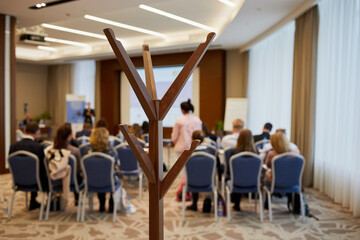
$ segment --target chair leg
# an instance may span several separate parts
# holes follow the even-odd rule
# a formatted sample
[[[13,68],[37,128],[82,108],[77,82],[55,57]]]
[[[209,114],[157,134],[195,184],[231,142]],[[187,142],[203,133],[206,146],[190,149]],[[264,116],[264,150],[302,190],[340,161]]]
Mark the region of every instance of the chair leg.
[[[80,191],[79,194],[78,201],[77,216],[77,220],[79,223],[81,216],[81,209],[82,203],[81,205],[82,201],[82,197],[83,191]]]
[[[11,220],[12,218],[12,213],[13,205],[15,197],[16,190],[15,192],[15,189],[12,196],[11,205],[10,203],[10,208],[8,218],[8,220]]]
[[[229,223],[231,219],[230,204],[230,191],[228,187],[226,187],[226,199],[227,203],[226,201],[227,213],[226,211],[227,215],[227,220]]]
[[[45,196],[46,195],[44,191],[42,194],[42,200],[40,210],[39,221],[42,221],[43,216],[44,212],[44,208]]]
[[[184,184],[182,191],[182,220],[185,221],[185,202],[186,188]]]
[[[49,214],[50,210],[50,205],[52,196],[52,192],[51,191],[48,193],[47,206],[45,218],[46,221],[48,221]]]
[[[217,190],[215,189],[213,190],[214,196],[214,210],[215,220],[217,223],[218,219],[218,206],[217,201],[218,197]]]
[[[251,193],[248,193],[248,200],[250,204],[252,200],[251,199]]]
[[[117,199],[115,196],[117,195],[115,193],[111,193],[112,195],[114,204],[113,209],[113,223],[116,223],[116,219],[117,207],[117,202],[116,198]]]
[[[143,177],[143,173],[140,173],[139,178],[139,198],[141,201],[142,197],[142,191]]]
[[[28,192],[25,192],[25,199],[26,203],[25,201],[26,205],[26,209],[29,210],[28,197]]]
[[[263,221],[263,206],[264,202],[263,204],[263,199],[261,190],[258,191],[259,197],[260,212],[260,219],[262,223]]]
[[[84,221],[85,217],[85,205],[87,192],[84,192],[83,198],[82,201],[83,201],[82,204],[82,208],[81,221]]]
[[[254,208],[256,214],[257,212],[257,201],[258,193],[255,193],[255,201],[254,199],[255,203],[255,210]],[[249,193],[250,195],[251,197],[251,193]]]
[[[272,208],[271,199],[271,195],[269,191],[267,191],[268,202],[269,214],[269,219],[271,223],[273,219],[272,218]]]
[[[91,191],[88,195],[89,201],[88,199],[89,207],[89,212],[93,212],[93,194]]]
[[[305,208],[303,199],[303,195],[301,191],[299,193],[300,197],[301,215],[302,219],[305,223]]]

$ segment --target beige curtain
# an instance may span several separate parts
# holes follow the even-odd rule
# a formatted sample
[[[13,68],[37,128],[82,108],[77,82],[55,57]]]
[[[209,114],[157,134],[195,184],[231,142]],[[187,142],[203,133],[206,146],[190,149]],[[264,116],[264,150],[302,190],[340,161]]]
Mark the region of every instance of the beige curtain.
[[[101,87],[100,81],[101,61],[97,61],[96,64],[95,82],[95,122],[96,122],[101,119],[101,100],[100,85]]]
[[[73,86],[73,64],[66,64],[64,65],[55,65],[49,67],[48,80],[48,89],[47,93],[48,103],[49,112],[52,117],[52,122],[53,136],[59,126],[66,122],[66,94],[71,94]]]
[[[311,186],[313,182],[314,149],[315,137],[315,107],[316,85],[317,53],[318,30],[319,22],[318,6],[315,6],[299,17],[296,21],[296,26],[294,48],[293,88],[292,95],[291,135],[291,141],[298,145],[300,152],[305,158],[305,168],[303,178],[303,182],[304,186]]]

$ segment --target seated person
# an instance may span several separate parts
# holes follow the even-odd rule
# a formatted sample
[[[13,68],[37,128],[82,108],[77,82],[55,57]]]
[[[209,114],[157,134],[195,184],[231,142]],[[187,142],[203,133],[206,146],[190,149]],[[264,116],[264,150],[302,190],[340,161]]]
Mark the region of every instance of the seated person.
[[[39,161],[39,173],[42,186],[43,190],[48,190],[48,180],[43,159],[44,159],[44,155],[43,146],[39,143],[34,140],[38,135],[40,131],[37,123],[33,121],[29,121],[26,126],[24,136],[21,140],[10,145],[9,154],[22,150],[30,152],[34,154],[38,157]],[[36,202],[37,192],[31,192],[31,196],[29,208],[31,210],[35,209],[40,207],[40,203]]]
[[[231,150],[230,154],[230,158],[231,157],[236,154],[247,151],[248,152],[256,153],[255,147],[254,146],[254,142],[252,132],[248,129],[242,129],[240,132],[237,142],[237,144],[235,148]],[[231,195],[231,199],[234,204],[233,209],[236,211],[241,211],[240,206],[241,197],[241,193],[232,193]]]
[[[85,136],[89,137],[91,135],[91,131],[92,127],[91,123],[87,122],[86,121],[83,125],[83,129],[80,131],[76,133],[76,138],[83,136]]]
[[[232,134],[224,136],[222,139],[221,143],[221,147],[225,150],[229,148],[234,148],[236,145],[240,130],[243,129],[244,125],[244,124],[243,120],[239,119],[235,119],[232,123],[233,127],[232,128]]]
[[[109,155],[115,158],[115,169],[119,167],[120,165],[120,161],[118,157],[117,153],[113,148],[109,146],[109,133],[107,129],[103,127],[98,127],[94,129],[93,130],[90,136],[90,140],[91,148],[90,148],[88,153],[95,152],[101,152]],[[104,213],[105,209],[105,193],[98,193],[98,197],[100,205],[99,211]],[[113,212],[113,201],[112,194],[110,195],[109,204],[109,212]],[[119,181],[118,177],[114,176],[115,183]]]
[[[270,169],[270,170],[266,172],[266,177],[265,181],[269,183],[272,181],[272,175],[271,171],[272,165],[272,159],[276,156],[283,153],[290,152],[298,153],[299,155],[299,151],[296,147],[296,149],[290,147],[290,143],[286,137],[286,135],[281,132],[278,132],[270,136],[270,141],[273,148],[273,149],[269,151],[268,155],[267,155],[265,163],[268,169]]]
[[[272,129],[272,124],[268,122],[264,125],[262,134],[259,135],[255,135],[254,137],[254,141],[255,143],[264,139],[270,139],[270,133]]]

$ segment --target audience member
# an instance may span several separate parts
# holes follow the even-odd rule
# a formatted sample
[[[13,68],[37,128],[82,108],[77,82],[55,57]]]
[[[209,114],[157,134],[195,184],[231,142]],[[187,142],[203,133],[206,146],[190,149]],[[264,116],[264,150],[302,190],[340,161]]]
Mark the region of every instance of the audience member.
[[[39,173],[42,186],[43,190],[48,190],[48,180],[44,164],[44,153],[43,148],[40,143],[36,142],[35,143],[35,139],[39,133],[39,128],[37,123],[33,121],[29,121],[26,126],[25,135],[23,139],[10,145],[9,155],[10,154],[20,150],[24,150],[30,152],[34,154],[38,157],[39,161]],[[29,208],[31,210],[35,209],[40,207],[40,203],[36,202],[37,192],[31,192],[31,196]]]
[[[130,133],[134,135],[136,138],[141,139],[141,129],[140,125],[135,123],[136,124],[131,125],[130,128]]]
[[[260,149],[259,155],[262,161],[265,162],[266,158],[267,155],[270,150],[272,150],[272,146],[270,141],[269,143],[266,143],[262,149]],[[294,151],[299,151],[298,147],[294,143],[290,142],[290,148]],[[281,133],[285,135],[286,135],[286,130],[284,129],[278,129],[277,128],[276,133]]]
[[[242,129],[237,140],[237,143],[235,148],[231,150],[230,155],[230,157],[238,153],[245,152],[245,151],[249,152],[256,153],[256,149],[255,151],[253,136],[251,131],[247,129]],[[241,211],[240,210],[241,193],[232,193],[231,198],[231,199],[234,204],[233,209],[237,211]]]
[[[77,132],[76,134],[76,138],[78,138],[82,136],[87,136],[88,138],[91,134],[92,127],[91,123],[87,122],[84,122],[83,127],[83,129],[82,130]]]
[[[109,133],[107,129],[103,127],[96,127],[92,132],[90,136],[90,140],[91,148],[89,149],[89,153],[92,152],[101,152],[107,154],[111,156],[115,159],[115,167],[116,167],[120,166],[120,162],[116,151],[111,147],[109,147]],[[105,209],[105,193],[98,193],[98,197],[100,205],[99,211],[104,213]],[[112,194],[110,194],[109,205],[109,212],[113,212],[113,201]],[[117,176],[114,176],[114,181],[116,182],[120,181]]]
[[[95,115],[95,113],[93,109],[91,109],[91,103],[89,102],[87,102],[87,108],[84,109],[83,115],[85,118],[84,117],[84,122],[90,123],[92,127],[92,117],[96,116]]]
[[[244,125],[244,124],[243,120],[239,119],[235,119],[232,123],[233,127],[232,128],[232,134],[224,136],[221,142],[221,147],[226,150],[226,149],[230,148],[234,148],[236,146],[239,135],[240,130],[243,129]]]
[[[286,135],[281,132],[278,132],[270,136],[270,142],[272,146],[273,149],[269,151],[269,152],[266,158],[265,162],[268,169],[271,169],[272,165],[272,159],[276,156],[283,153],[288,152],[300,153],[298,149],[292,149],[288,140],[286,137]],[[271,181],[271,171],[266,172],[266,179],[267,181]]]
[[[217,136],[209,131],[207,126],[206,123],[203,122],[202,125],[202,129],[205,134],[206,139],[207,138],[209,138],[214,141],[218,140],[217,139]]]
[[[34,121],[32,119],[32,117],[30,113],[27,113],[25,119],[23,119],[19,124],[19,128],[21,129],[25,129],[27,125],[27,123]]]
[[[149,122],[148,121],[144,121],[142,124],[141,129],[141,134],[148,134],[149,132]]]
[[[262,134],[259,135],[255,135],[254,137],[254,141],[255,143],[264,139],[270,139],[270,133],[272,129],[272,124],[268,122],[264,125]]]
[[[106,120],[107,119],[101,118],[102,119],[98,120],[95,126],[95,128],[99,128],[102,127],[108,129],[108,124]]]
[[[191,103],[190,99],[186,102],[181,102],[181,109],[183,116],[177,119],[175,123],[174,127],[172,131],[171,138],[172,142],[175,144],[174,149],[179,155],[185,150],[189,149],[192,141],[192,133],[196,130],[202,130],[202,123],[200,119],[196,116],[192,115],[194,111],[194,107]]]

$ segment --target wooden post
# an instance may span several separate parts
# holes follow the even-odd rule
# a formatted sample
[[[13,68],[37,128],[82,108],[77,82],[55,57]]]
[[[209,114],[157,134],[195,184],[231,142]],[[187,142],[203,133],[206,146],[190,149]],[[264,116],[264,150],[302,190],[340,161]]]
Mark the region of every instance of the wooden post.
[[[161,100],[157,99],[156,89],[153,75],[150,51],[147,45],[143,46],[144,67],[146,74],[146,82],[147,86],[145,86],[120,41],[116,39],[112,29],[104,29],[105,34],[117,58],[127,77],[149,120],[149,156],[146,155],[140,144],[134,136],[129,133],[128,127],[124,125],[120,125],[120,129],[123,133],[130,147],[148,179],[149,187],[149,239],[154,240],[164,240],[164,235],[163,228],[164,224],[163,203],[163,198],[176,178],[199,143],[198,140],[193,141],[189,150],[185,150],[169,171],[163,180],[163,130],[162,121],[185,84],[187,80],[201,59],[215,35],[215,33],[208,34],[206,42],[199,45],[175,80]]]

